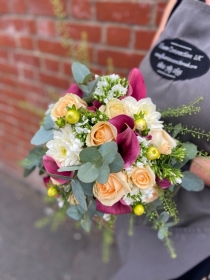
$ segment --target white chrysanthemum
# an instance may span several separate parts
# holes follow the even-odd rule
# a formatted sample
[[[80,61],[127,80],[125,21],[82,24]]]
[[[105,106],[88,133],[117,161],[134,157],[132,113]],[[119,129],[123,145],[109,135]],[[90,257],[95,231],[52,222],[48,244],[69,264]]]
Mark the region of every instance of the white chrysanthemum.
[[[54,139],[49,141],[46,145],[48,149],[46,155],[50,156],[57,162],[61,164],[61,166],[70,166],[77,165],[81,164],[79,160],[79,154],[82,150],[82,142],[78,139],[75,136],[72,131],[72,129],[70,125],[66,126],[66,127],[61,129],[61,131],[54,131]]]
[[[125,104],[132,115],[137,114],[139,114],[141,111],[144,115],[144,118],[146,121],[149,129],[153,130],[157,130],[162,129],[163,126],[162,121],[159,121],[161,114],[160,113],[156,111],[156,105],[153,104],[150,98],[146,98],[142,99],[137,102],[135,98],[131,97],[127,97],[122,100],[122,102]]]

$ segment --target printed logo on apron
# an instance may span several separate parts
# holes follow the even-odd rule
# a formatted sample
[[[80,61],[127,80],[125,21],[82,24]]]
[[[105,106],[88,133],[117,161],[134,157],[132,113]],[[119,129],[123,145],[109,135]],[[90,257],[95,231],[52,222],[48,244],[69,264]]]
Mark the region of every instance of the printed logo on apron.
[[[179,39],[166,39],[158,44],[151,53],[150,60],[151,65],[154,71],[162,77],[166,79],[175,80],[182,80],[191,79],[202,76],[208,72],[210,68],[210,60],[208,56],[202,51],[197,48],[191,44]]]

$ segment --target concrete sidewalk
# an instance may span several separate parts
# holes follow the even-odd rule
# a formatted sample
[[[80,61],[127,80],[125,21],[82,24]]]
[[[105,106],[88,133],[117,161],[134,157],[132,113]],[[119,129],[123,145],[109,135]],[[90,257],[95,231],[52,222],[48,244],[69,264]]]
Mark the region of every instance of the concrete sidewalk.
[[[34,228],[34,223],[44,216],[44,210],[46,205],[42,200],[41,195],[30,188],[26,185],[22,184],[14,179],[0,173],[0,269],[0,280],[108,280],[111,275],[119,268],[120,262],[116,246],[112,245],[111,256],[109,264],[103,264],[101,260],[101,252],[102,254],[101,243],[102,235],[98,230],[94,230],[94,234],[86,235],[82,229],[75,229],[70,219],[54,233],[47,227],[38,230]]]

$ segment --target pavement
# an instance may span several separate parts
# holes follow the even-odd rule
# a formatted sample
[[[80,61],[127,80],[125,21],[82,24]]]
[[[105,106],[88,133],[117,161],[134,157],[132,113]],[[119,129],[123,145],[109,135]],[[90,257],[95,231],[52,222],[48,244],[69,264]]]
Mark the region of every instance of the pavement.
[[[113,244],[111,248],[111,256],[108,264],[102,263],[102,233],[96,228],[89,234],[84,233],[82,229],[75,227],[74,223],[69,219],[54,232],[51,231],[49,227],[44,227],[40,229],[35,228],[35,222],[44,216],[46,209],[46,204],[43,200],[43,196],[28,185],[21,182],[0,172],[0,280],[108,280],[120,266],[120,262],[116,244]]]

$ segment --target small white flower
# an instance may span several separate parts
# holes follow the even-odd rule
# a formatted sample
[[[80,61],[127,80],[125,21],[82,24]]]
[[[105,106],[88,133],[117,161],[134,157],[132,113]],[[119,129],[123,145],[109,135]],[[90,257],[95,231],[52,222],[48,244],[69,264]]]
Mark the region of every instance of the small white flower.
[[[109,214],[105,214],[104,213],[103,218],[105,221],[109,221],[111,219],[111,215]]]
[[[79,154],[82,150],[83,143],[78,139],[75,136],[70,125],[68,125],[64,128],[61,128],[61,131],[54,131],[54,139],[49,141],[46,145],[48,149],[46,155],[50,156],[56,161],[62,165],[60,166],[68,166],[77,165],[81,164],[79,160]]]
[[[181,184],[182,183],[182,179],[180,178],[176,178],[175,180],[177,184]]]
[[[147,189],[143,191],[144,190],[141,191],[142,197],[141,195],[142,202],[146,202],[148,200],[146,199],[151,199],[153,196],[153,190],[154,192],[153,188],[154,187]]]
[[[137,162],[136,166],[137,164],[137,167],[141,168],[144,167],[144,163],[140,162]]]
[[[113,74],[112,74],[109,76],[112,81],[115,81],[120,78],[119,75]]]

